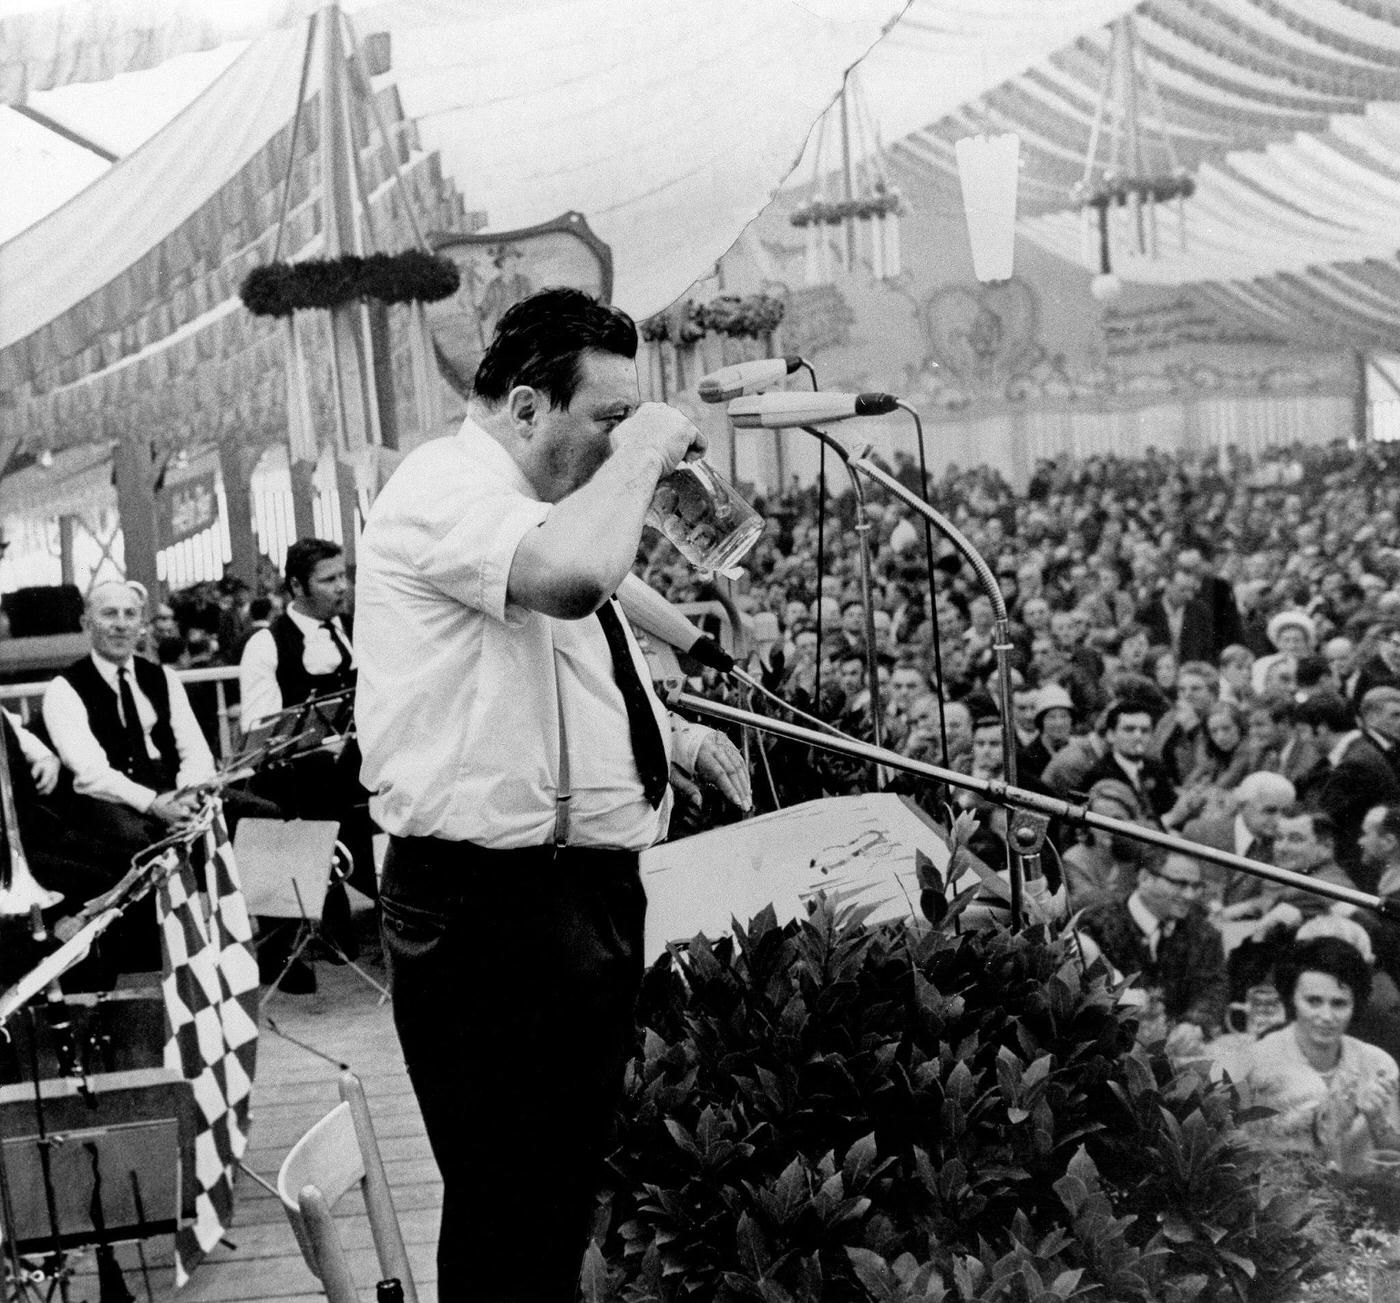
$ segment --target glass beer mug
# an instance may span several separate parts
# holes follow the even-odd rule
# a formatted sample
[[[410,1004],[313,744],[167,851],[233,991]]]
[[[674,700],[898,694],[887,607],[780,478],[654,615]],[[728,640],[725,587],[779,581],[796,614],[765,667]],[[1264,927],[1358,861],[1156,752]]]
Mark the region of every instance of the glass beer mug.
[[[706,460],[685,461],[659,481],[645,521],[666,536],[691,566],[698,570],[724,572],[735,566],[761,536],[763,525],[761,517]]]

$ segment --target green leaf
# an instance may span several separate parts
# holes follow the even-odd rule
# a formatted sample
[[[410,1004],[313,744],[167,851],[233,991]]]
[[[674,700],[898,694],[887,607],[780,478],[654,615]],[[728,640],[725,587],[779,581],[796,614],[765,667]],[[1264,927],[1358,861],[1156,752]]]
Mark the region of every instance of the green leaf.
[[[613,1287],[613,1278],[597,1241],[591,1241],[584,1256],[579,1281],[579,1294],[584,1303],[613,1303],[617,1296]]]
[[[878,1156],[874,1132],[872,1131],[856,1140],[847,1149],[842,1162],[842,1173],[848,1186],[854,1187],[866,1180],[875,1166]]]
[[[884,1259],[872,1251],[861,1247],[846,1246],[845,1251],[858,1279],[873,1300],[891,1303],[901,1297],[900,1283]]]
[[[765,1275],[772,1260],[772,1253],[767,1237],[754,1219],[744,1213],[739,1219],[735,1233],[736,1248],[739,1260],[746,1272],[755,1279],[760,1279]]]

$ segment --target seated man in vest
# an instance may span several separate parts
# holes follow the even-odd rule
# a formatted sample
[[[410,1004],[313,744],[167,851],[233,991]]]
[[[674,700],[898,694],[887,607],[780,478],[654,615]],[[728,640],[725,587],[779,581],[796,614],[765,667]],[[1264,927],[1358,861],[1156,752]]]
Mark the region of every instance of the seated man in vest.
[[[165,836],[193,814],[197,802],[185,789],[214,778],[214,760],[181,683],[170,670],[134,654],[145,625],[146,591],[132,581],[104,581],[89,592],[82,620],[92,651],[60,673],[49,685],[42,703],[43,722],[56,753],[73,778],[65,813],[76,840],[82,840],[82,858],[91,860],[109,886],[124,876],[134,855]],[[123,948],[126,966],[148,970],[160,967],[158,939],[153,926],[153,898],[151,908],[135,907]]]
[[[332,541],[310,538],[298,540],[288,549],[285,566],[286,586],[290,599],[283,614],[248,639],[240,661],[241,725],[245,732],[281,710],[355,686],[352,622],[347,613],[350,594],[343,549]],[[291,818],[336,820],[340,825],[339,838],[352,855],[351,883],[372,899],[378,898],[366,794],[359,782],[359,750],[352,737],[340,747],[297,756],[258,776],[258,791],[278,802]],[[350,927],[349,907],[342,888],[335,886],[327,897],[323,917],[328,934],[352,957],[357,949]],[[263,970],[266,975],[282,954],[279,944],[271,943],[263,949]],[[298,969],[283,986],[285,990],[307,986],[308,974]]]

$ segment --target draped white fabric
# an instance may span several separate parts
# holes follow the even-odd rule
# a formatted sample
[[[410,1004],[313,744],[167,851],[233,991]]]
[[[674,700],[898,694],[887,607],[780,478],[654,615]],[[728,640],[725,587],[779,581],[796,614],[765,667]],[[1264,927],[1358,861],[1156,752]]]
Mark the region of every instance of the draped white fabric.
[[[486,212],[491,230],[511,229],[579,209],[615,253],[614,300],[640,318],[665,307],[714,264],[793,168],[811,128],[839,91],[843,74],[887,31],[872,107],[887,134],[924,124],[1130,6],[1129,0],[913,0],[681,0],[350,0],[342,5],[359,34],[390,33],[393,80],[427,150],[437,151],[469,208]],[[101,77],[273,26],[173,123],[50,218],[0,248],[0,348],[112,279],[171,230],[292,113],[305,0],[252,0],[245,6],[201,0],[89,0],[55,5],[19,0],[20,17],[0,21],[0,92],[11,97],[68,80]]]
[[[1400,112],[1392,105],[1374,104],[1358,117],[1337,120],[1331,133],[1268,146],[1264,151],[1231,151],[1219,165],[1203,165],[1196,174],[1196,193],[1186,202],[1187,230],[1184,247],[1164,238],[1158,258],[1114,267],[1125,278],[1145,283],[1177,285],[1208,279],[1241,279],[1287,271],[1301,272],[1319,262],[1394,256],[1400,243],[1394,222],[1400,200]],[[1077,212],[1063,211],[1021,219],[1020,230],[1027,238],[1069,261],[1079,260],[1082,246],[1082,220]]]
[[[287,122],[295,103],[304,40],[299,32],[287,31],[266,34],[218,78],[193,107],[55,212],[0,247],[0,349],[23,338],[113,280],[195,212]]]

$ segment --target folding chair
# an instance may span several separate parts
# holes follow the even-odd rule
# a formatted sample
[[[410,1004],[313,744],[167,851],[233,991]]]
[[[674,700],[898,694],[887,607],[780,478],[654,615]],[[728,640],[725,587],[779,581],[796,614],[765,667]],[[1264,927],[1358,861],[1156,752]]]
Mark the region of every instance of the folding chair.
[[[336,952],[363,981],[379,993],[381,1005],[390,996],[386,988],[346,956],[340,947],[320,928],[337,842],[338,823],[332,821],[246,818],[240,821],[232,843],[249,914],[255,916],[298,920],[300,926],[295,943],[278,979],[269,984],[259,1003],[260,1010],[276,995],[280,979],[314,939]]]
[[[339,1201],[358,1182],[363,1194],[382,1278],[396,1278],[401,1282],[406,1303],[417,1303],[418,1297],[362,1086],[356,1075],[346,1072],[338,1079],[342,1101],[313,1126],[296,1142],[280,1167],[276,1189],[307,1265],[323,1284],[329,1303],[360,1303],[360,1297],[331,1211]]]

